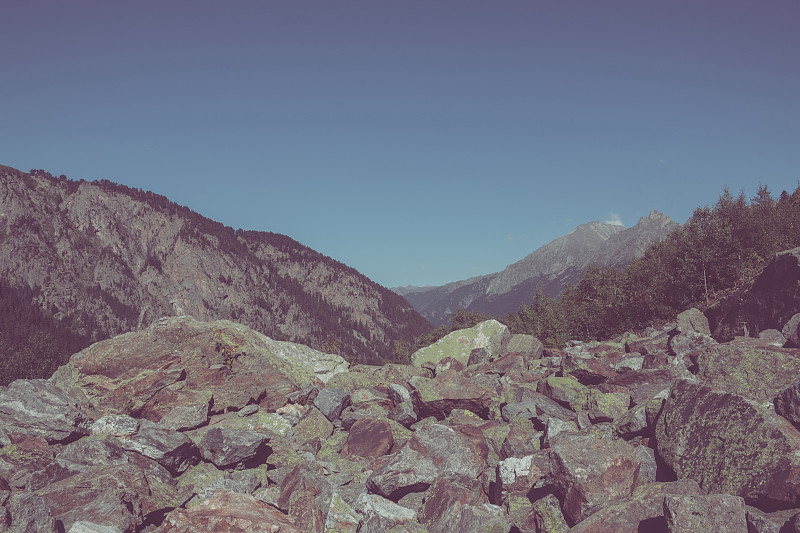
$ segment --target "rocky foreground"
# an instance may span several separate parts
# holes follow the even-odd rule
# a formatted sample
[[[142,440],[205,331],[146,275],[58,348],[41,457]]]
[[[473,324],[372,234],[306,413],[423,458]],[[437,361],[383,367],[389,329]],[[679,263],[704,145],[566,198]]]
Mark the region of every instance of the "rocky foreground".
[[[640,337],[629,333],[613,342],[576,343],[562,351],[546,349],[532,336],[512,335],[495,320],[455,332],[413,355],[412,365],[350,366],[343,359],[296,344],[275,341],[233,321],[200,322],[188,317],[164,318],[145,330],[97,343],[75,355],[48,380],[19,380],[0,390],[0,531],[29,532],[357,532],[656,532],[660,531],[771,532],[800,530],[800,357],[797,314],[778,330],[761,331],[759,337],[716,343],[703,313],[689,309],[666,328]]]

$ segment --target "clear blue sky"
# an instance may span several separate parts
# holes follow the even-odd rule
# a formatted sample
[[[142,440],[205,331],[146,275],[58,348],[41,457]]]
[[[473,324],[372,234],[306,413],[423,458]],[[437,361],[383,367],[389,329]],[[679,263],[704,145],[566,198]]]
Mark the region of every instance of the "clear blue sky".
[[[796,188],[800,176],[800,0],[732,0],[608,1],[590,0],[258,1],[1,1],[0,8],[0,162],[23,170],[40,168],[77,179],[109,179],[156,192],[230,226],[283,233],[358,270],[385,286],[439,284],[499,270],[581,223],[618,216],[627,227],[654,208],[683,223],[698,205],[713,205],[725,186],[752,196],[761,182],[775,193]]]

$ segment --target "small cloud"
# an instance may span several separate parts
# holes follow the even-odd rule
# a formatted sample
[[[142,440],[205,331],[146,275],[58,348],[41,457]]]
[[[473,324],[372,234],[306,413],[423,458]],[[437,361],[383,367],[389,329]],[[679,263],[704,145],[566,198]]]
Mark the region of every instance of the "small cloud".
[[[510,241],[509,242],[514,240],[515,239],[511,236],[509,235],[508,234],[505,238],[506,241]]]
[[[660,159],[656,162],[660,165],[663,164],[664,160],[663,162],[663,159]]]
[[[624,226],[623,222],[622,222],[620,217],[618,214],[611,212],[608,219],[604,221],[605,224]]]

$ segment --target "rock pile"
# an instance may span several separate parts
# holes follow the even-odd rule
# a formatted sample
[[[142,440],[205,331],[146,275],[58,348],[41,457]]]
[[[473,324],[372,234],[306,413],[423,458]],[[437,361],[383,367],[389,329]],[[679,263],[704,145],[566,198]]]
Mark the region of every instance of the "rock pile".
[[[678,316],[676,323],[643,337],[627,334],[613,342],[574,343],[562,350],[545,349],[534,337],[513,334],[494,320],[455,333],[413,356],[416,365],[350,366],[342,359],[290,343],[273,341],[241,325],[225,321],[205,323],[186,317],[163,319],[147,329],[100,342],[75,355],[48,380],[19,380],[0,390],[0,531],[95,533],[130,532],[479,532],[798,531],[800,510],[800,349],[777,346],[774,336],[717,344],[702,313],[692,309]]]

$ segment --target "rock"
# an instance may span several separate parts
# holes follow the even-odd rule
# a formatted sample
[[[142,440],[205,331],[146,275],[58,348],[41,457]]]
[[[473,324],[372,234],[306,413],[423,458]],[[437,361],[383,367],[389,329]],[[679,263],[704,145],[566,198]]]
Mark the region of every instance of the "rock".
[[[322,389],[314,400],[314,405],[329,421],[333,422],[339,418],[342,412],[351,403],[350,393],[340,389],[327,387]]]
[[[79,387],[100,413],[128,414],[135,417],[146,413],[156,421],[173,408],[194,398],[190,391],[202,390],[214,397],[214,413],[240,409],[256,400],[270,411],[282,406],[287,395],[306,386],[319,384],[312,362],[319,352],[298,344],[275,341],[245,326],[228,321],[202,322],[184,316],[162,319],[143,330],[125,334],[96,343],[71,357],[69,363],[58,369],[50,381],[63,387]]]
[[[669,388],[679,375],[673,366],[673,368],[645,369],[638,371],[625,372],[609,380],[598,388],[604,392],[626,392],[630,394],[632,403],[638,405],[647,401],[654,396]]]
[[[41,437],[49,443],[65,442],[88,434],[89,420],[75,398],[53,383],[41,379],[17,380],[0,390],[0,445],[11,444],[8,435],[12,433]]]
[[[737,335],[756,336],[762,331],[768,329],[781,329],[800,308],[800,247],[777,253],[751,285],[736,292],[718,304],[711,307],[705,313],[709,320],[714,338],[720,342],[732,341]]]
[[[405,402],[411,402],[411,395],[409,389],[402,385],[393,383],[388,386],[388,393],[389,397],[395,404],[399,404]]]
[[[419,417],[435,416],[439,421],[445,419],[453,409],[462,409],[471,411],[484,419],[488,419],[491,407],[496,403],[491,392],[477,385],[471,380],[458,373],[450,371],[442,374],[433,379],[414,378],[410,383],[414,390],[413,399]]]
[[[589,396],[587,408],[589,417],[593,424],[604,422],[610,422],[622,416],[628,411],[631,402],[631,398],[629,394],[624,392],[606,393],[594,390]]]
[[[198,444],[204,460],[211,462],[220,468],[232,468],[238,465],[257,462],[263,463],[269,453],[269,449],[267,445],[267,437],[262,433],[248,430],[214,427],[207,432]]]
[[[782,332],[776,329],[768,329],[760,332],[758,336],[758,340],[766,344],[774,346],[783,347],[787,342],[787,340],[782,333]]]
[[[640,404],[635,406],[617,418],[613,422],[617,434],[623,439],[628,440],[638,436],[643,436],[648,433],[648,426],[646,414],[645,404]]]
[[[529,361],[541,359],[543,352],[543,345],[541,341],[532,335],[516,334],[512,334],[502,350],[503,354],[513,353],[517,353],[522,356],[524,360]]]
[[[388,421],[374,418],[367,416],[356,421],[350,429],[345,446],[342,451],[343,454],[350,455],[354,455],[365,458],[370,457],[379,457],[388,454],[392,449],[394,442],[391,426]]]
[[[563,511],[568,521],[573,524],[580,522],[595,512],[610,504],[616,503],[630,496],[639,481],[639,472],[641,461],[632,446],[623,441],[606,439],[599,439],[592,436],[578,436],[568,439],[558,440],[551,449],[551,465],[555,483],[563,497]]]
[[[248,532],[274,531],[284,533],[303,533],[302,529],[296,527],[288,517],[277,510],[257,500],[253,496],[231,493],[222,491],[189,509],[177,509],[167,515],[159,533],[185,533]]]
[[[195,429],[208,423],[209,407],[209,403],[205,403],[197,403],[190,405],[176,405],[161,418],[159,422],[162,426],[169,428],[176,431],[185,431]]]
[[[800,514],[800,509],[790,509],[767,513],[753,507],[745,506],[745,511],[747,522],[748,532],[765,533],[785,533],[790,532],[795,533],[799,530],[791,524],[793,518]]]
[[[658,477],[658,466],[655,455],[655,451],[653,449],[643,445],[639,445],[634,448],[637,456],[639,457],[641,461],[639,473],[639,483],[642,484],[656,482]]]
[[[788,343],[790,347],[800,348],[800,313],[795,313],[786,322],[783,326],[781,333]]]
[[[697,531],[714,531],[718,533],[739,533],[747,531],[747,525],[744,502],[742,498],[725,494],[713,494],[709,495],[666,495],[664,503],[665,515],[668,528],[671,533],[693,533]]]
[[[671,337],[668,342],[668,346],[670,354],[676,356],[677,360],[674,364],[682,364],[685,357],[697,351],[717,343],[712,337],[695,332],[681,333]]]
[[[476,478],[455,474],[449,474],[438,478],[434,482],[426,491],[424,505],[418,516],[418,521],[431,530],[444,533],[459,533],[466,530],[458,529],[463,508],[468,505],[473,506],[481,505],[489,502],[480,483]]]
[[[534,463],[534,454],[522,457],[509,457],[499,462],[497,470],[497,477],[501,487],[501,490],[509,492],[520,492],[527,493],[544,475]]]
[[[140,422],[136,419],[126,415],[114,415],[112,414],[103,416],[91,425],[90,430],[93,435],[110,435],[127,438],[132,436],[138,433],[140,426]]]
[[[161,479],[152,477],[131,463],[117,466],[99,466],[91,468],[45,487],[37,492],[47,501],[55,519],[62,522],[67,531],[76,521],[88,521],[116,527],[124,531],[132,531],[145,522],[186,502],[177,489],[175,482],[166,483]]]
[[[608,365],[600,360],[592,357],[581,357],[567,353],[562,362],[562,368],[565,376],[570,375],[583,385],[598,385],[617,375],[617,372]]]
[[[418,421],[418,417],[415,411],[413,403],[410,401],[403,401],[395,406],[389,414],[389,418],[395,421],[405,427],[409,427]]]
[[[502,407],[501,411],[501,415],[504,421],[508,422],[514,419],[532,420],[537,419],[538,413],[536,402],[528,400],[530,401],[517,402],[509,403]]]
[[[796,428],[800,429],[800,379],[797,379],[779,391],[773,401],[775,412],[786,419],[793,424]]]
[[[589,399],[589,393],[590,389],[571,377],[562,377],[550,376],[538,383],[537,391],[547,397],[558,402],[562,405],[569,408],[575,412],[586,409]]]
[[[703,493],[697,483],[692,480],[683,479],[674,482],[664,483],[648,483],[637,487],[629,497],[617,503],[608,505],[590,516],[570,530],[571,533],[605,533],[609,532],[622,533],[667,532],[664,505],[665,497],[670,494],[683,495],[699,495]]]
[[[489,320],[480,323],[473,327],[452,332],[430,346],[422,348],[411,355],[411,361],[413,365],[419,367],[426,362],[436,363],[446,357],[452,357],[467,365],[472,350],[479,348],[485,348],[491,360],[498,355],[504,343],[509,340],[510,334],[507,327],[495,320]]]
[[[140,453],[145,456],[153,459],[175,475],[179,474],[199,461],[199,450],[189,437],[179,432],[161,427],[146,420],[142,420],[138,433],[119,441],[123,448]]]
[[[485,470],[489,447],[479,429],[467,427],[452,428],[438,424],[434,424],[417,430],[408,442],[378,465],[367,481],[367,487],[372,492],[393,500],[409,492],[419,492],[427,489],[437,477],[450,473],[460,474],[475,479]]]
[[[11,520],[11,528],[7,530],[13,533],[56,533],[58,530],[56,526],[56,522],[50,508],[44,498],[35,493],[25,492],[18,492],[12,494],[8,502],[8,508]]]
[[[775,505],[783,507],[800,505],[800,434],[791,424],[781,417],[740,395],[715,389],[686,380],[678,380],[672,387],[656,425],[657,453],[680,478],[691,478],[697,480],[705,491],[742,496],[750,505]]]
[[[474,532],[509,533],[512,526],[507,515],[501,507],[489,503],[485,503],[481,505],[466,505],[462,508],[458,524],[451,531],[464,532]]]
[[[284,478],[280,488],[280,495],[277,503],[279,508],[288,512],[289,516],[298,528],[307,531],[323,531],[327,513],[330,507],[332,498],[332,488],[321,472],[304,465],[298,465]]]
[[[511,457],[520,457],[532,454],[541,448],[541,443],[542,433],[535,430],[531,421],[522,419],[512,419],[509,425],[510,427],[502,443],[499,453],[499,458],[503,459]]]
[[[334,426],[319,410],[314,407],[310,407],[294,428],[294,433],[295,439],[298,443],[302,443],[310,439],[317,438],[324,439],[330,436],[334,430]]]
[[[681,313],[677,317],[677,324],[675,329],[681,334],[694,333],[706,336],[711,336],[711,332],[708,320],[702,312],[695,308],[692,308]]]
[[[74,523],[67,533],[123,533],[121,529],[113,526],[106,526],[87,521],[79,521]]]
[[[356,533],[361,522],[361,518],[355,511],[352,506],[345,501],[338,492],[334,492],[331,499],[330,507],[327,514],[324,531],[328,532],[343,533]]]
[[[737,393],[759,402],[769,402],[800,373],[800,349],[780,348],[749,341],[737,341],[708,347],[697,354],[698,376],[703,382],[711,387]]]
[[[569,530],[569,526],[566,521],[561,510],[560,503],[553,494],[549,494],[544,497],[534,502],[530,510],[524,518],[522,523],[518,525],[519,529],[523,531],[527,530],[539,533],[563,533]]]
[[[414,520],[416,513],[412,510],[401,506],[380,496],[373,494],[362,494],[358,499],[356,503],[356,511],[362,515],[362,524],[359,533],[382,533],[390,530],[395,531],[394,527],[403,525]]]
[[[545,447],[551,447],[558,438],[563,437],[568,437],[580,433],[578,426],[575,422],[569,421],[565,421],[555,418],[550,418],[547,422],[543,442]]]

